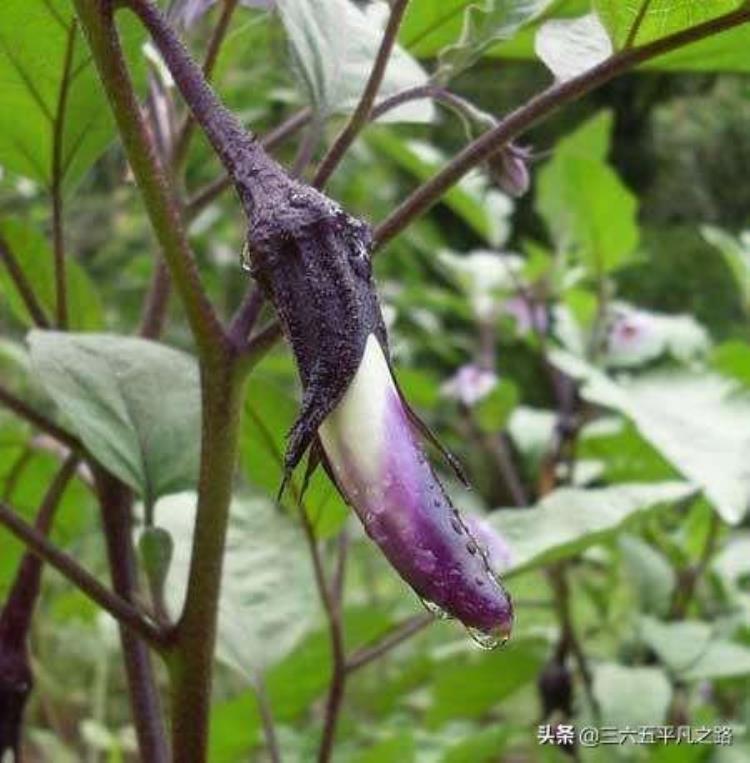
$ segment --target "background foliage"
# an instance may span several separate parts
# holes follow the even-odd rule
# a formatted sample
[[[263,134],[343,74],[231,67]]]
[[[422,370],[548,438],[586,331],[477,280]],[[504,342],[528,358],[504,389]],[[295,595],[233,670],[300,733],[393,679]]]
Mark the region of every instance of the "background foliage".
[[[502,564],[516,603],[517,629],[505,650],[480,652],[456,623],[436,623],[350,678],[336,759],[361,763],[564,759],[565,753],[536,742],[537,723],[548,722],[732,726],[731,748],[624,746],[616,754],[636,759],[746,760],[750,670],[750,473],[746,464],[750,438],[750,184],[748,25],[655,61],[568,108],[523,138],[532,148],[530,192],[516,200],[504,193],[489,166],[470,175],[378,257],[375,271],[390,327],[396,368],[406,396],[467,466],[475,491],[449,484],[458,504],[483,518],[509,545]],[[137,327],[157,251],[68,0],[5,0],[0,9],[0,230],[49,316],[54,304],[49,205],[55,125],[60,123],[71,329],[82,334],[29,333],[32,317],[0,264],[0,374],[4,384],[71,430],[135,491],[174,544],[166,603],[178,612],[190,539],[199,442],[198,380],[184,317],[173,304],[162,345],[127,337]],[[266,760],[258,695],[268,697],[285,760],[313,760],[331,664],[328,635],[294,501],[275,504],[284,440],[299,400],[296,375],[286,347],[278,346],[261,362],[248,387],[220,619],[219,670],[212,713],[211,761]],[[549,82],[552,75],[534,52],[539,28],[546,23],[541,56],[562,78],[598,54],[570,25],[585,13],[599,13],[601,46],[622,47],[639,3],[574,0],[543,2],[412,0],[382,89],[385,96],[436,78],[482,111],[473,120],[422,100],[365,129],[329,188],[349,211],[375,222],[462,145],[488,115],[502,115]],[[299,142],[309,141],[317,157],[355,103],[380,39],[381,4],[333,0],[244,4],[234,16],[213,77],[224,100],[260,134],[303,106],[313,106],[312,124],[278,149],[278,160],[293,165]],[[37,687],[27,717],[30,760],[133,760],[134,749],[112,621],[50,570],[32,635]],[[420,611],[419,603],[375,550],[323,475],[317,474],[303,506],[331,564],[344,527],[351,540],[343,613],[347,647],[354,652]],[[247,278],[238,266],[244,232],[238,205],[229,191],[200,210],[190,223],[191,240],[213,299],[227,315],[245,291]],[[0,409],[0,495],[30,519],[60,460],[54,445]],[[68,488],[51,537],[98,574],[107,575],[94,499],[83,473]],[[738,6],[738,2],[653,0],[636,41],[641,43]],[[122,27],[140,91],[156,99],[163,115],[182,107],[156,58],[130,19]],[[573,706],[546,717],[540,684],[570,626],[586,659],[567,653],[564,666],[576,685]],[[217,15],[209,2],[176,2],[171,10],[193,52],[203,51]],[[187,197],[221,174],[201,137],[187,156]],[[5,598],[22,550],[4,531],[0,535],[0,600]],[[66,50],[72,39],[71,89],[64,114],[56,99]],[[484,390],[456,373],[480,365],[491,381]],[[606,747],[581,753],[589,761],[616,753]]]

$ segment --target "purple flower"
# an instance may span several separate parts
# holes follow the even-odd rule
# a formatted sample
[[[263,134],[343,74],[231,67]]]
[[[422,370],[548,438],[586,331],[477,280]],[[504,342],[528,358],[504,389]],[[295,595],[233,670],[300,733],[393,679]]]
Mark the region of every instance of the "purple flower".
[[[467,364],[459,368],[455,375],[441,386],[441,391],[444,396],[457,400],[469,407],[474,405],[489,394],[497,386],[498,378],[495,373],[474,364]]]
[[[514,318],[519,333],[524,334],[534,331],[546,332],[548,325],[548,318],[546,305],[521,295],[517,295],[506,300],[501,307],[502,312]]]
[[[431,610],[458,618],[483,646],[493,646],[506,640],[512,630],[513,612],[510,598],[491,569],[484,554],[463,518],[453,506],[433,471],[422,449],[408,411],[393,381],[389,367],[379,342],[373,334],[369,336],[359,369],[339,404],[318,429],[326,459],[339,489],[358,514],[369,536],[376,542],[393,566]]]

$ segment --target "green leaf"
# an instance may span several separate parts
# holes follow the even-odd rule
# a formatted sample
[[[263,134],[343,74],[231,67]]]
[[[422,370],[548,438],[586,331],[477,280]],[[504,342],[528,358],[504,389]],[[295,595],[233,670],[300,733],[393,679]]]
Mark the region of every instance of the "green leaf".
[[[604,134],[608,134],[611,126],[611,116],[605,113],[591,119],[559,143],[552,160],[547,163],[539,175],[537,206],[554,238],[563,249],[576,253],[592,273],[599,274],[611,271],[625,263],[634,252],[639,242],[639,230],[637,222],[638,204],[636,198],[626,187],[615,172],[600,155]],[[594,153],[588,148],[589,142],[598,147]]]
[[[5,0],[0,7],[0,164],[49,188],[52,184],[55,126],[60,124],[61,179],[64,190],[71,190],[114,137],[114,123],[82,32],[75,21],[72,3],[68,0],[49,0],[29,3],[25,0]],[[118,19],[124,49],[135,62],[143,34],[134,18]],[[60,96],[68,44],[73,52],[68,70],[65,108],[60,108]]]
[[[537,17],[549,7],[553,0],[478,0],[467,6],[463,16],[463,26],[459,39],[440,52],[437,77],[447,79],[455,76],[471,66],[479,59],[485,50],[498,41],[511,39],[520,28]]]
[[[483,716],[492,708],[535,678],[546,655],[547,645],[542,640],[534,638],[519,638],[510,641],[502,650],[473,655],[473,659],[458,660],[454,657],[439,664],[434,681],[433,702],[427,713],[427,723],[438,726],[453,718],[474,718]]]
[[[364,12],[347,0],[279,0],[277,4],[290,44],[299,75],[310,99],[321,117],[348,113],[354,109],[369,77],[382,37],[382,32],[372,15]],[[382,100],[405,89],[426,84],[427,75],[418,63],[399,46],[395,46],[388,64],[379,92],[378,100]],[[404,105],[382,117],[384,121],[426,122],[432,119],[433,109],[427,100]]]
[[[443,195],[441,201],[479,235],[493,246],[498,246],[506,240],[509,230],[507,219],[513,207],[503,193],[488,189],[486,180],[477,172],[473,172]],[[444,165],[444,159],[433,146],[417,141],[405,141],[400,139],[391,131],[384,129],[368,131],[367,140],[375,149],[389,158],[420,181],[426,180]]]
[[[639,45],[691,27],[734,10],[742,5],[743,0],[677,0],[650,0],[634,42]],[[628,38],[635,21],[643,5],[644,0],[593,0],[593,6],[601,19],[616,47],[621,49]]]
[[[53,254],[44,237],[33,228],[18,220],[6,219],[0,222],[0,236],[4,239],[19,265],[48,319],[55,315],[56,299]],[[66,261],[66,280],[68,299],[69,325],[72,330],[94,330],[102,327],[103,321],[103,310],[100,298],[91,280],[69,252]],[[18,320],[28,327],[32,327],[34,323],[6,269],[0,264],[0,289],[7,297],[9,307]]]
[[[666,675],[660,668],[642,667],[633,668],[613,663],[606,663],[597,666],[594,672],[593,691],[600,708],[602,725],[609,725],[621,728],[626,727],[651,726],[665,722],[671,700],[672,688]]]
[[[596,14],[588,14],[579,18],[571,19],[556,19],[545,22],[538,30],[535,41],[535,51],[558,81],[564,81],[582,74],[608,58],[612,53],[612,45]]]
[[[689,485],[677,481],[649,484],[627,484],[595,489],[561,488],[549,494],[534,507],[521,511],[510,509],[493,512],[488,519],[510,546],[511,563],[509,569],[503,572],[504,576],[544,563],[571,556],[591,545],[605,541],[630,521],[655,508],[669,505],[689,497],[695,490]]]
[[[76,433],[99,462],[139,493],[146,502],[164,495],[193,487],[197,481],[200,450],[200,395],[197,364],[189,355],[155,342],[142,339],[103,334],[74,334],[34,330],[28,335],[33,366],[44,388],[63,413],[69,428]]]
[[[363,753],[353,756],[352,763],[396,763],[413,763],[416,759],[416,744],[412,734],[407,731],[403,731],[374,744]]]
[[[711,366],[721,374],[740,382],[746,387],[750,387],[750,345],[740,340],[730,340],[716,347],[711,358]]]
[[[288,655],[316,621],[320,610],[309,553],[301,529],[266,500],[236,499],[233,503],[225,553],[223,559],[223,575],[219,606],[217,658],[251,682],[259,673]],[[174,555],[166,585],[167,603],[173,615],[178,618],[184,601],[191,555],[197,497],[192,491],[164,498],[156,506],[157,521],[174,540]]]
[[[640,634],[643,641],[654,650],[665,665],[682,681],[711,680],[739,676],[750,675],[750,648],[731,641],[718,635],[714,626],[700,621],[685,621],[665,623],[649,617],[642,617]]]
[[[623,377],[617,383],[598,370],[566,353],[555,351],[551,354],[552,362],[565,373],[584,382],[581,393],[586,400],[619,411],[632,420],[642,436],[648,441],[687,478],[702,489],[725,521],[735,525],[744,517],[750,504],[750,474],[747,469],[746,455],[750,446],[750,396],[736,385],[718,375],[680,371],[656,372],[630,379]]]
[[[625,569],[626,579],[636,592],[641,610],[659,615],[666,615],[670,606],[676,581],[674,571],[667,558],[655,548],[636,536],[624,534],[618,541]]]
[[[710,226],[704,226],[701,231],[706,241],[720,251],[733,275],[742,299],[745,310],[750,316],[750,236],[745,235],[739,239],[716,227]]]
[[[510,416],[520,400],[520,394],[516,384],[506,379],[502,379],[487,396],[478,402],[474,408],[474,415],[478,424],[483,431],[489,433],[496,433],[501,431],[505,428]]]

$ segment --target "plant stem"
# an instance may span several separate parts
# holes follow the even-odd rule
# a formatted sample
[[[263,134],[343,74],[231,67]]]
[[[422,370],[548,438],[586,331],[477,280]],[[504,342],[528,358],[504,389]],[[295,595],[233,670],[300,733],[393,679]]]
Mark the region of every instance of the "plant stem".
[[[39,556],[27,551],[21,561],[0,616],[0,640],[7,647],[25,650],[35,606],[39,595],[43,562]],[[56,474],[45,494],[35,520],[35,531],[44,537],[48,535],[66,488],[76,471],[79,461],[78,455],[70,454]]]
[[[145,338],[155,339],[161,335],[164,328],[171,290],[171,279],[169,269],[163,259],[159,258],[156,264],[147,298],[144,306],[139,335]]]
[[[0,235],[0,259],[4,264],[15,287],[35,326],[39,328],[49,328],[50,324],[47,316],[16,257],[5,239]]]
[[[151,138],[142,117],[139,104],[134,93],[112,17],[112,8],[109,2],[94,0],[73,0],[78,16],[89,43],[91,53],[111,105],[129,163],[140,189],[148,215],[184,307],[201,358],[214,357],[223,341],[223,330],[213,307],[204,291],[182,222],[180,208],[171,191]]]
[[[164,650],[168,644],[166,636],[148,620],[131,604],[125,601],[102,585],[96,578],[79,565],[77,561],[54,545],[42,534],[19,517],[17,513],[4,502],[0,502],[0,523],[37,556],[60,573],[103,609],[150,643],[157,649]]]
[[[261,674],[256,674],[253,684],[264,733],[268,755],[270,759],[271,763],[281,763],[282,759],[275,728],[275,722],[264,679]]]
[[[356,671],[376,660],[424,629],[435,622],[435,617],[430,613],[420,613],[409,618],[395,627],[378,641],[370,646],[361,648],[349,656],[346,663],[347,674]]]
[[[486,160],[500,148],[562,106],[577,99],[638,65],[669,52],[736,27],[750,21],[750,7],[744,6],[739,9],[641,46],[622,51],[578,76],[554,85],[543,91],[500,121],[497,126],[487,131],[457,154],[450,162],[416,190],[376,228],[374,237],[376,249],[383,246],[435,203],[468,172]]]
[[[222,367],[207,369],[202,378],[202,412],[203,420],[202,457],[197,510],[185,608],[176,630],[176,650],[169,663],[171,680],[173,751],[174,759],[183,763],[201,762],[206,760],[213,665],[220,586],[233,477],[236,460],[245,379],[236,364],[227,360]]]
[[[323,188],[363,127],[368,121],[376,98],[384,77],[387,65],[393,50],[401,23],[408,4],[409,0],[395,0],[392,4],[390,16],[384,32],[382,40],[369,77],[359,102],[347,123],[321,162],[312,183],[315,188]]]
[[[52,437],[62,444],[75,451],[83,450],[82,443],[73,435],[69,433],[31,407],[0,384],[0,404],[31,424],[38,429]]]
[[[69,27],[56,109],[53,125],[53,145],[51,175],[52,219],[56,303],[56,323],[58,328],[66,328],[68,321],[67,293],[63,220],[62,182],[64,178],[63,163],[63,154],[66,116],[72,65],[77,33],[77,26],[74,20]]]
[[[168,763],[170,758],[163,712],[155,673],[147,643],[120,622],[120,635],[128,686],[128,694],[141,758],[149,763]],[[138,572],[132,538],[132,493],[122,482],[99,467],[94,467],[96,485],[99,498],[113,588],[116,594],[123,600],[133,605],[138,591]]]

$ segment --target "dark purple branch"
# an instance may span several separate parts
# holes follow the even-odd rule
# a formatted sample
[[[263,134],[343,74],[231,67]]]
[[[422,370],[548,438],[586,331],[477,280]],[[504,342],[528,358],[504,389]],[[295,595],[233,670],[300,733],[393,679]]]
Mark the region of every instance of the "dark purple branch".
[[[147,641],[120,622],[120,634],[129,689],[128,694],[141,757],[145,760],[155,763],[168,763],[171,759],[157,681]],[[124,484],[100,468],[95,468],[95,480],[101,508],[103,525],[114,593],[134,608],[138,589],[138,575],[132,537],[132,494]]]
[[[636,48],[623,51],[576,77],[552,86],[509,114],[494,127],[483,134],[460,152],[444,167],[429,180],[417,189],[376,228],[375,235],[375,248],[382,247],[434,204],[468,172],[488,159],[498,150],[560,107],[577,99],[636,66],[658,56],[738,26],[750,20],[750,8],[746,5],[734,11]]]
[[[348,674],[362,668],[381,657],[426,628],[436,620],[431,613],[421,613],[406,620],[395,627],[374,644],[357,650],[348,658],[346,667]]]

